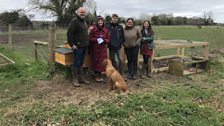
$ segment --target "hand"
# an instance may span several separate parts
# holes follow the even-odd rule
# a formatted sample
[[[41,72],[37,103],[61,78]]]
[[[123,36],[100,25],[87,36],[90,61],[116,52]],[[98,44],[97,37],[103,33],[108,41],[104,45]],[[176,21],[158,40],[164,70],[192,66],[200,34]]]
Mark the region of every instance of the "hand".
[[[72,49],[75,50],[77,50],[77,46],[75,45],[73,45]]]

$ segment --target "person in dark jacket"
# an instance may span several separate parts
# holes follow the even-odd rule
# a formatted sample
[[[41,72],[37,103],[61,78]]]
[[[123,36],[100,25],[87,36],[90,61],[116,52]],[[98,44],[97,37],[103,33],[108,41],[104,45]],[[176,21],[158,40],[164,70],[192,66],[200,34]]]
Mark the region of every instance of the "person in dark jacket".
[[[72,19],[68,27],[67,34],[67,41],[72,49],[74,54],[74,61],[72,67],[72,74],[73,78],[72,82],[73,86],[77,86],[76,87],[80,86],[79,81],[81,81],[87,84],[91,83],[83,77],[83,70],[82,66],[84,62],[86,51],[89,44],[88,29],[88,27],[84,19],[85,19],[86,15],[86,9],[83,7],[79,7],[76,12],[77,16],[76,18]]]
[[[103,60],[106,59],[107,59],[107,46],[110,40],[109,30],[104,26],[104,21],[102,17],[100,16],[98,16],[97,19],[97,25],[93,26],[92,30],[91,30],[89,35],[91,52],[92,58],[92,67],[95,72],[96,78],[95,78],[97,82],[99,82],[103,81],[103,79],[101,74],[103,71],[104,73],[106,69],[105,66],[102,65]]]
[[[107,27],[110,32],[110,42],[108,48],[109,46],[109,55],[112,62],[112,64],[120,73],[121,75],[123,72],[123,68],[121,52],[122,44],[125,40],[124,39],[124,31],[122,26],[118,24],[118,15],[116,14],[112,14],[112,21]],[[116,55],[119,63],[119,67],[117,67],[116,59],[115,58],[115,53]]]
[[[141,30],[142,36],[141,44],[140,49],[140,54],[143,55],[143,60],[144,62],[142,66],[141,74],[141,78],[144,79],[145,77],[144,72],[146,71],[147,74],[145,74],[149,77],[151,77],[150,71],[148,65],[149,67],[149,60],[150,58],[153,54],[154,43],[153,41],[154,31],[152,29],[150,21],[147,20],[143,22],[143,25]]]

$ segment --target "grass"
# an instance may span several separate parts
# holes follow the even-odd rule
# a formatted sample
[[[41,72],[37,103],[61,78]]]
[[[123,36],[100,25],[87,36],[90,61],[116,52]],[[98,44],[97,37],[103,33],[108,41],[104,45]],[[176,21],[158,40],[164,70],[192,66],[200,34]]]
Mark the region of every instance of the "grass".
[[[132,94],[128,97],[120,95],[106,101],[100,102],[100,101],[87,109],[87,108],[81,105],[74,105],[72,104],[64,105],[63,102],[55,103],[45,99],[41,98],[26,101],[30,94],[36,95],[29,91],[35,88],[35,84],[32,84],[35,80],[46,79],[48,70],[46,65],[39,63],[34,63],[24,60],[25,58],[15,54],[15,53],[0,47],[0,51],[7,54],[8,56],[16,61],[16,65],[7,68],[0,71],[1,84],[0,85],[1,96],[0,113],[0,124],[5,125],[69,125],[73,126],[78,125],[134,125],[138,126],[149,125],[153,125],[157,126],[164,125],[187,125],[198,126],[223,125],[224,121],[224,115],[223,111],[224,103],[224,94],[223,96],[224,86],[219,81],[223,79],[224,74],[223,69],[224,62],[222,57],[211,62],[212,66],[210,72],[198,75],[181,78],[176,78],[171,84],[167,83],[164,87],[156,83],[156,85],[163,87],[151,92],[146,90],[139,93]],[[168,80],[162,79],[163,83]],[[221,106],[216,106],[217,103]]]
[[[16,64],[0,69],[0,125],[56,125],[68,125],[72,126],[81,125],[134,125],[138,126],[149,125],[157,126],[166,125],[173,125],[208,126],[212,125],[217,126],[224,125],[224,87],[223,83],[224,73],[224,56],[220,54],[218,58],[211,61],[211,69],[206,73],[185,77],[174,77],[172,79],[161,76],[160,78],[150,79],[145,84],[150,87],[144,89],[139,92],[135,92],[127,97],[123,95],[116,95],[112,98],[105,101],[98,101],[94,104],[90,106],[83,104],[80,105],[71,103],[65,104],[67,98],[72,98],[62,93],[52,92],[43,92],[36,86],[38,80],[47,80],[52,71],[62,74],[64,77],[68,77],[68,71],[61,72],[67,68],[61,67],[58,71],[51,70],[55,67],[49,67],[45,64],[41,62],[34,62],[34,57],[32,41],[38,38],[43,41],[47,41],[46,30],[26,33],[15,33],[19,35],[18,43],[14,43],[14,50],[10,51],[6,49],[7,45],[3,44],[0,45],[0,52],[14,60]],[[222,37],[223,29],[218,27],[203,27],[201,30],[196,27],[183,26],[179,27],[154,27],[156,33],[162,39],[189,39],[200,41],[205,41],[204,33],[208,33],[206,40],[210,41],[210,46],[214,49],[222,48],[224,38]],[[65,39],[65,30],[61,30],[57,32],[58,43],[63,43]],[[25,46],[22,38],[27,36],[30,36]],[[58,97],[63,97],[63,100],[57,101]],[[4,41],[0,39],[0,42]]]
[[[223,37],[224,31],[224,29],[221,27],[211,27],[213,26],[208,27],[204,26],[200,29],[195,26],[157,26],[153,27],[155,31],[155,38],[163,40],[176,39],[186,40],[199,41],[204,41],[209,42],[210,45],[209,45],[211,49],[218,49],[223,48],[224,36]]]

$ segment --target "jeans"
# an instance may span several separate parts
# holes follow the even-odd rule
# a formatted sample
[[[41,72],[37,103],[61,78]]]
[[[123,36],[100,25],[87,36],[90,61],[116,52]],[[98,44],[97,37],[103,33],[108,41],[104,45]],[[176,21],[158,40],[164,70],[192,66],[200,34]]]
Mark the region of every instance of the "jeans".
[[[116,54],[119,64],[123,63],[122,62],[121,49],[116,50],[110,49],[109,50],[109,55],[113,65],[116,69],[117,66],[116,65],[115,53]]]
[[[128,71],[130,76],[132,76],[132,77],[137,75],[137,66],[138,56],[139,50],[139,46],[134,46],[136,47],[126,48],[125,47],[125,52],[127,57],[128,63]]]
[[[73,54],[74,58],[73,67],[78,68],[76,67],[81,67],[83,65],[86,53],[87,48],[85,47],[79,47],[75,50],[73,50],[73,52],[74,56]]]

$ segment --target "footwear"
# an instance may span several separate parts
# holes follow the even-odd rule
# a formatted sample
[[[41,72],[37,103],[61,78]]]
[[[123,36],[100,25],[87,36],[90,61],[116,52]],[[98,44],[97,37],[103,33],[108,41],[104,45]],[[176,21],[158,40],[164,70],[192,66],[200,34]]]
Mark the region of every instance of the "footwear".
[[[147,74],[146,73],[147,77],[152,77],[152,75],[149,69],[148,70],[148,66],[146,66],[146,70]]]
[[[95,79],[97,82],[101,82],[101,78],[100,77],[96,77]]]
[[[151,78],[153,76],[151,75],[153,74],[149,73],[148,72],[147,77]]]
[[[143,74],[145,74],[145,70],[148,71],[146,70],[147,66],[146,68],[147,64],[143,63],[142,67],[140,73],[141,71],[140,76],[142,79],[145,79],[145,75]]]
[[[127,79],[132,79],[132,76],[129,74],[127,77]]]
[[[101,77],[100,76],[100,81],[103,82],[105,80]]]
[[[73,67],[75,68],[73,68],[72,66],[72,85],[76,87],[79,87],[80,85],[78,79],[78,68]]]
[[[137,76],[135,75],[133,75],[132,79],[135,80],[137,79]]]
[[[84,83],[85,84],[90,84],[90,82],[83,77],[83,68],[79,68],[79,77],[80,81]]]

